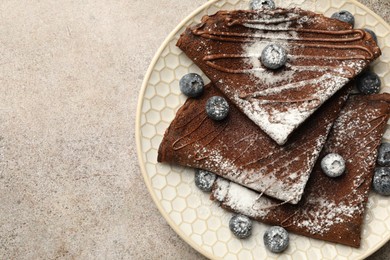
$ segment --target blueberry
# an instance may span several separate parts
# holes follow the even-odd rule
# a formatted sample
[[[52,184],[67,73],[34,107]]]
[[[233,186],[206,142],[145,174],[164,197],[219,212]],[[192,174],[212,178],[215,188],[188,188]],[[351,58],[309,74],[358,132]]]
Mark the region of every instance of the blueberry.
[[[332,177],[337,177],[343,174],[345,170],[345,161],[341,155],[334,153],[328,153],[321,161],[321,167],[323,171],[327,176]]]
[[[356,84],[359,91],[363,94],[375,94],[379,93],[381,87],[381,83],[380,79],[378,75],[372,72],[368,71],[362,73],[357,77],[357,81]]]
[[[196,169],[195,174],[195,184],[200,190],[208,192],[211,191],[212,186],[215,180],[216,180],[216,176],[214,173],[204,170],[200,169]]]
[[[378,152],[377,163],[381,166],[390,166],[390,143],[382,143],[380,147]]]
[[[285,65],[285,64],[287,60],[287,54],[284,48],[279,45],[275,44],[271,44],[266,46],[263,50],[261,54],[261,61],[264,66],[270,69],[277,69]]]
[[[216,120],[221,120],[227,117],[227,116],[229,112],[229,105],[227,101],[223,97],[219,96],[214,96],[210,98],[209,98],[206,104],[206,112],[211,119]]]
[[[282,227],[278,226],[272,226],[265,232],[263,237],[264,243],[267,249],[275,253],[279,253],[285,250],[287,247],[289,243],[289,235],[287,231]]]
[[[377,37],[375,32],[370,29],[366,28],[364,30],[369,33],[377,44],[378,44],[378,42]]]
[[[330,17],[341,21],[346,22],[354,26],[355,21],[354,17],[349,11],[344,10],[337,12]]]
[[[188,73],[181,78],[179,83],[180,89],[182,93],[189,97],[196,97],[200,96],[203,92],[204,86],[204,82],[201,76],[195,73]]]
[[[248,216],[242,215],[235,215],[230,219],[229,223],[229,227],[233,234],[237,237],[241,239],[243,239],[247,238],[251,235],[252,231],[252,220],[247,217]]]
[[[251,10],[266,9],[275,9],[276,6],[273,0],[252,0],[249,2],[249,6]]]
[[[375,169],[375,171],[373,179],[373,187],[376,192],[382,195],[389,196],[390,194],[390,167],[379,167]]]

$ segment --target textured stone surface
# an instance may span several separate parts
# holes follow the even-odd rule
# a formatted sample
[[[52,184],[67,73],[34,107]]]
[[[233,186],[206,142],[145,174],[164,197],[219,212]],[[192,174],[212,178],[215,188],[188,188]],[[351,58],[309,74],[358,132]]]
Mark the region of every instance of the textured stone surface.
[[[0,259],[68,258],[149,259],[204,259],[176,235],[157,210],[145,186],[138,166],[134,135],[134,126],[137,97],[144,75],[154,54],[166,36],[185,17],[206,0],[180,1],[169,0],[131,1],[69,1],[31,1],[25,2],[13,0],[1,2],[0,48]],[[360,0],[389,22],[390,2],[386,0]],[[390,243],[371,256],[371,260],[390,258]],[[199,218],[199,229],[214,225]],[[192,222],[192,211],[188,210],[184,216],[185,221]],[[168,73],[164,73],[167,81],[173,76]],[[173,107],[177,104],[166,104]],[[165,195],[170,196],[168,189]]]

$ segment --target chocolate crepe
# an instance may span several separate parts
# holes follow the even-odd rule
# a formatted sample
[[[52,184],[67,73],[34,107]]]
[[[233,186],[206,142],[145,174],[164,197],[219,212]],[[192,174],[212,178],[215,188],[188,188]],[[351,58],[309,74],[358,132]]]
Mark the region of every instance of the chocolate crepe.
[[[301,129],[294,134],[284,146],[279,146],[256,125],[237,109],[233,104],[229,102],[230,108],[228,117],[220,122],[209,119],[205,111],[205,104],[210,97],[223,94],[210,84],[205,87],[204,94],[199,98],[189,98],[177,113],[175,118],[166,131],[158,152],[158,161],[207,170],[250,188],[278,199],[292,203],[297,203],[300,199],[312,168],[324,144],[330,129],[346,100],[351,86],[340,91],[318,110],[313,115],[309,121],[302,125]]]
[[[256,124],[280,145],[284,144],[294,130],[328,99],[380,55],[380,50],[369,33],[362,30],[353,29],[350,24],[297,8],[293,9],[285,9],[280,8],[272,10],[253,11],[249,10],[220,11],[215,14],[203,17],[202,22],[185,30],[176,44],[210,79],[232,102]],[[277,70],[272,70],[264,68],[260,61],[261,52],[265,46],[272,43],[282,45],[288,53],[288,60],[285,66]]]
[[[301,235],[356,247],[360,247],[362,222],[372,180],[378,148],[390,114],[390,94],[382,94],[378,95],[364,96],[359,95],[351,97],[335,123],[329,137],[308,181],[304,194],[300,202],[296,205],[287,204],[257,193],[235,183],[219,178],[214,185],[211,198],[220,202],[222,207],[232,211],[246,215],[259,221],[273,225],[283,226],[288,230]],[[346,171],[342,176],[335,178],[328,177],[321,171],[320,159],[328,153],[339,153],[346,161]]]

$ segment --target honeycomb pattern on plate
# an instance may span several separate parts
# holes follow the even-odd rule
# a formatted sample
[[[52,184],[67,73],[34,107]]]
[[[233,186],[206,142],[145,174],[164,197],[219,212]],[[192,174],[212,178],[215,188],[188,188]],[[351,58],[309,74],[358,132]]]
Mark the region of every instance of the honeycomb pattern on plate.
[[[213,13],[221,9],[234,9],[247,8],[248,1],[230,0],[214,0],[207,3],[192,17],[186,20],[180,28],[162,45],[155,61],[150,68],[150,75],[145,78],[144,87],[137,116],[139,129],[138,144],[138,152],[140,156],[140,162],[146,183],[155,202],[168,222],[179,235],[196,249],[210,258],[237,259],[272,258],[287,259],[331,259],[337,256],[338,259],[354,259],[363,257],[373,252],[390,238],[390,200],[374,194],[370,195],[363,233],[363,241],[360,250],[291,234],[291,244],[283,254],[278,255],[270,253],[264,248],[262,236],[267,226],[259,223],[255,224],[251,238],[247,240],[236,239],[229,230],[228,224],[231,214],[223,210],[209,200],[209,194],[200,191],[195,187],[193,169],[157,163],[157,151],[165,131],[174,117],[176,112],[186,99],[179,91],[179,80],[185,73],[194,72],[201,74],[208,81],[203,74],[175,45],[180,34],[186,26],[200,21],[203,15]],[[287,7],[298,6],[330,16],[334,12],[341,9],[347,10],[354,14],[357,28],[369,28],[376,32],[383,54],[380,59],[372,65],[374,71],[380,75],[383,85],[382,91],[390,92],[390,34],[389,27],[380,20],[370,11],[361,5],[351,1],[343,0],[316,1],[312,0],[281,0],[277,2],[278,6]],[[385,133],[385,139],[390,140],[390,130]]]

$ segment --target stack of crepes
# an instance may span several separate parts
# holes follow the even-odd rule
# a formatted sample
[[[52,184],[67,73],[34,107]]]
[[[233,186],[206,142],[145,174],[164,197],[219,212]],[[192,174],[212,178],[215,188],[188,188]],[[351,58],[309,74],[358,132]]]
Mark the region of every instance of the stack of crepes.
[[[281,226],[297,234],[356,247],[360,246],[362,222],[371,184],[378,148],[389,117],[390,105],[390,94],[363,95],[350,93],[354,86],[353,79],[382,53],[370,34],[363,30],[355,29],[349,24],[298,8],[290,9],[277,8],[273,10],[250,11],[246,10],[220,11],[213,15],[203,17],[201,23],[186,29],[176,44],[205,74],[212,82],[205,87],[204,93],[199,98],[189,98],[179,110],[166,132],[159,149],[157,161],[207,170],[220,176],[214,184],[210,197],[227,210],[246,215],[253,219],[269,224]],[[263,67],[259,59],[264,46],[276,42],[288,52],[287,64],[280,69],[272,70]],[[338,153],[346,160],[346,173],[336,178],[327,177],[321,170],[320,161],[327,153]],[[228,100],[230,108],[228,117],[220,121],[211,120],[204,111],[207,100],[213,96],[223,96]]]

